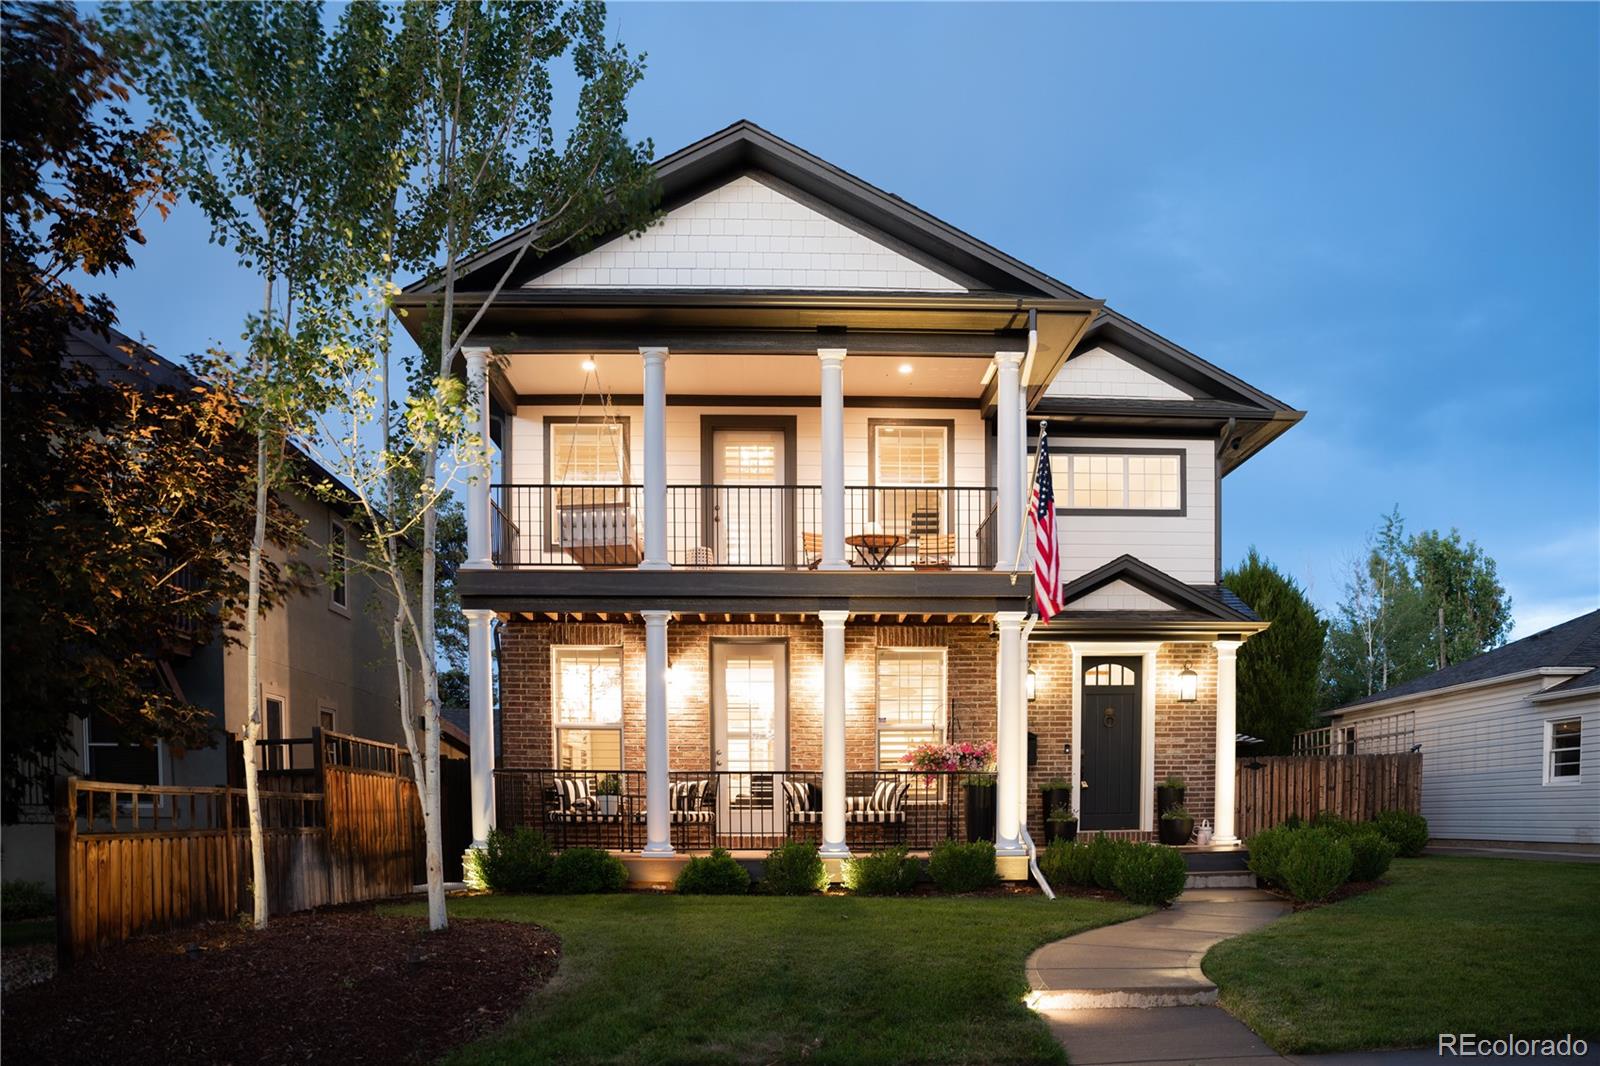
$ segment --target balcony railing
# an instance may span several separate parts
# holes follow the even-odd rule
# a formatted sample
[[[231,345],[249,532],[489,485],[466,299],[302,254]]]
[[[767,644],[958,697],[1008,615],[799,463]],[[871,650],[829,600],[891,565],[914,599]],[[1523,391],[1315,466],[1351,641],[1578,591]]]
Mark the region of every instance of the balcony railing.
[[[786,841],[819,841],[822,821],[821,772],[808,770],[759,772],[671,771],[670,840],[677,851],[705,851],[716,845],[735,850],[768,850]],[[543,830],[555,847],[592,846],[627,852],[643,850],[647,837],[646,773],[640,771],[501,769],[495,771],[496,818],[499,829],[527,826]],[[872,851],[898,845],[926,851],[944,839],[966,838],[970,831],[992,838],[993,807],[987,806],[974,813],[983,824],[969,826],[965,784],[974,779],[993,781],[993,774],[920,773],[909,771],[853,771],[846,774],[846,845],[853,851]],[[875,808],[872,801],[881,785],[893,786],[897,796]]]
[[[727,485],[668,485],[666,523],[668,561],[679,568],[815,569],[822,557],[822,500],[819,486]],[[642,485],[493,485],[492,546],[496,565],[511,567],[633,567],[642,559],[644,531]],[[844,492],[846,552],[850,565],[873,569],[988,569],[996,556],[990,519],[996,490],[986,487],[846,487]]]

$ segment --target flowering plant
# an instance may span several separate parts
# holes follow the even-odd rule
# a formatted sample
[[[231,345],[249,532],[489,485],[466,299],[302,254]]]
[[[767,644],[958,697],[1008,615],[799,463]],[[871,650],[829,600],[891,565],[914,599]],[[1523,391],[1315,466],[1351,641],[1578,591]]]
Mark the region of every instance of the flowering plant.
[[[995,743],[986,741],[981,743],[964,742],[947,744],[931,743],[919,745],[907,752],[901,759],[925,775],[926,780],[931,783],[934,773],[946,772],[984,773],[994,769]]]

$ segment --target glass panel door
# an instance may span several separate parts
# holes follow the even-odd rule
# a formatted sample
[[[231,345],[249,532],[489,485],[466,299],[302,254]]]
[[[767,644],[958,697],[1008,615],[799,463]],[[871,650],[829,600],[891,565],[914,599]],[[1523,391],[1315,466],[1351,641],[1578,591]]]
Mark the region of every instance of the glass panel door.
[[[733,566],[774,566],[782,564],[784,522],[782,494],[776,488],[782,484],[784,465],[784,436],[780,430],[716,430],[714,437],[713,491],[712,518],[718,564]]]
[[[786,766],[786,722],[787,700],[784,645],[780,643],[716,643],[712,649],[714,693],[714,769],[723,774],[718,791],[719,823],[731,834],[775,835],[782,832],[781,775]]]

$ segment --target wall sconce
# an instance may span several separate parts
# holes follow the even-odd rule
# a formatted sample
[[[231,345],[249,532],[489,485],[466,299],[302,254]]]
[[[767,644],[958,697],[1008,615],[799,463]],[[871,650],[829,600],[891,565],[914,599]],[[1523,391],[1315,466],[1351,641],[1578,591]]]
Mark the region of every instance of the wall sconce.
[[[1026,698],[1028,702],[1032,702],[1036,700],[1037,694],[1037,673],[1035,669],[1030,668],[1026,671],[1025,684],[1025,688]]]
[[[1179,692],[1178,697],[1180,702],[1193,702],[1197,699],[1198,681],[1198,674],[1190,668],[1186,667],[1178,676],[1178,686]]]

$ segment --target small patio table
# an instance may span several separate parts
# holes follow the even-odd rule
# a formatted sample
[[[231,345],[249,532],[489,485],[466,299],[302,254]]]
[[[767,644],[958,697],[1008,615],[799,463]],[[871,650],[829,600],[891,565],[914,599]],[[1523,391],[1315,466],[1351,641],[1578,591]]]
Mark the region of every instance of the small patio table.
[[[857,534],[845,538],[847,544],[855,548],[865,566],[872,570],[880,570],[884,568],[892,552],[907,543],[907,537],[894,534]]]

